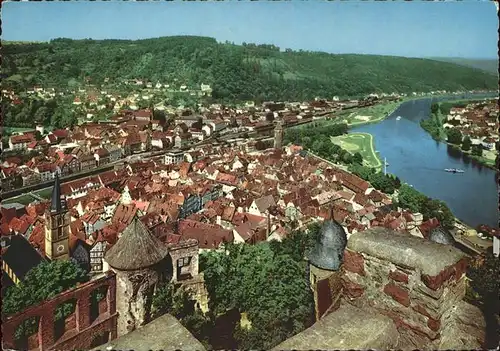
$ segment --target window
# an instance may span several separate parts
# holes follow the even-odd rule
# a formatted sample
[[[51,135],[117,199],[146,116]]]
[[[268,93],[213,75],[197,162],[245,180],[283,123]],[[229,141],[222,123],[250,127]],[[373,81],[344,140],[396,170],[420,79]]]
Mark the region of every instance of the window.
[[[177,264],[178,268],[183,267],[190,265],[191,259],[191,257],[183,257],[179,259],[178,258]]]

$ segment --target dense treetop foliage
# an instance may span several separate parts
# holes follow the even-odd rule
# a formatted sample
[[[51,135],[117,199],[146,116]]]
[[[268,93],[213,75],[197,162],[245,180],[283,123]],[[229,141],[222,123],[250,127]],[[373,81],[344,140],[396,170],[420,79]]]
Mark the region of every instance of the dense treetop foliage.
[[[3,303],[2,310],[2,315],[11,315],[51,298],[62,292],[74,287],[79,283],[87,282],[90,277],[79,266],[72,261],[65,261],[57,260],[49,263],[43,262],[28,272],[25,277],[24,281],[17,285],[14,285],[8,288],[2,302]]]
[[[205,347],[210,348],[209,340],[212,324],[208,316],[206,315],[196,307],[196,302],[188,291],[178,285],[169,284],[163,284],[157,288],[152,300],[152,318],[157,318],[166,313],[171,314],[180,321],[182,325],[192,332],[195,337],[203,343]]]
[[[246,314],[251,324],[248,328],[237,325],[233,332],[239,348],[250,349],[268,349],[310,326],[314,318],[313,297],[307,283],[305,254],[312,246],[319,232],[319,225],[313,225],[306,231],[295,231],[281,242],[265,242],[254,245],[230,244],[225,247],[225,251],[212,251],[200,255],[200,267],[204,273],[211,313],[220,315],[232,310]]]
[[[398,198],[398,205],[408,209],[415,213],[416,212],[422,213],[424,220],[434,218],[438,219],[442,226],[448,229],[454,228],[454,217],[447,205],[443,201],[430,198],[407,184],[402,184],[399,189]]]
[[[500,286],[498,283],[498,278],[500,275],[500,260],[493,255],[491,247],[485,254],[475,257],[467,271],[467,275],[470,280],[467,290],[466,299],[471,303],[478,306],[482,310],[486,324],[486,340],[484,344],[484,349],[493,349],[498,346],[500,337],[500,326],[499,322],[500,316]]]
[[[5,43],[2,51],[2,70],[6,80],[5,85],[19,88],[36,85],[51,86],[68,86],[89,77],[96,85],[108,78],[112,80],[134,78],[198,86],[202,83],[212,85],[214,98],[224,100],[304,100],[316,97],[349,96],[378,92],[402,92],[442,90],[485,89],[495,89],[497,84],[496,76],[480,70],[432,60],[385,56],[344,54],[340,55],[315,52],[282,50],[272,45],[218,43],[211,37],[175,36],[134,41],[128,40],[82,40],[56,39],[46,43],[13,44]]]
[[[458,145],[462,143],[463,139],[463,137],[461,131],[457,128],[451,128],[446,131],[447,137],[447,141],[450,143]]]

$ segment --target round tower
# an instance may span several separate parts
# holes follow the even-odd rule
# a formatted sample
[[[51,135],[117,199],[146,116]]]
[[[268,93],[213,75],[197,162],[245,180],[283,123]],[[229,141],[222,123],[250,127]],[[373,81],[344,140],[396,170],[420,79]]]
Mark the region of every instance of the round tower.
[[[316,318],[318,320],[339,307],[341,294],[342,290],[341,273],[340,269],[343,261],[344,251],[347,244],[347,236],[344,229],[334,218],[333,209],[331,209],[330,218],[324,222],[317,241],[308,258],[309,283],[314,295]]]
[[[119,336],[126,334],[149,322],[151,317],[151,304],[155,289],[159,284],[171,281],[173,268],[171,259],[166,246],[156,238],[136,216],[125,230],[120,238],[105,255],[105,261],[116,274],[117,283],[116,288],[116,308],[119,314],[117,330]]]

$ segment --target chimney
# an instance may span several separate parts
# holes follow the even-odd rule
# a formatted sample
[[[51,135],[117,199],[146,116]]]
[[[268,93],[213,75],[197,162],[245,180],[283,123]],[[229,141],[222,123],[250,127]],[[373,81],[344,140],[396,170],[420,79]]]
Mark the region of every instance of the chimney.
[[[217,215],[216,220],[216,224],[220,226],[222,225],[221,222],[221,216]]]

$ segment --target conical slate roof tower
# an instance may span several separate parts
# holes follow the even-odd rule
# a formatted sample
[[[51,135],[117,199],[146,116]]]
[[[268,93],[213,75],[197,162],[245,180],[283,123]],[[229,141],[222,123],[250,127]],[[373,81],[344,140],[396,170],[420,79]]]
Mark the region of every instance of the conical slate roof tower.
[[[168,254],[168,250],[165,245],[152,234],[136,215],[133,220],[125,230],[119,240],[109,250],[105,255],[106,262],[113,268],[124,271],[137,270],[153,266],[163,260]]]
[[[451,233],[442,227],[440,225],[439,227],[431,229],[431,230],[429,234],[429,240],[438,243],[446,245],[450,245],[454,246],[455,244],[455,240]]]
[[[342,264],[344,251],[347,244],[347,236],[343,227],[334,219],[333,208],[331,210],[330,219],[325,221],[320,232],[319,238],[309,257],[310,263],[319,268],[333,271],[337,271]]]

